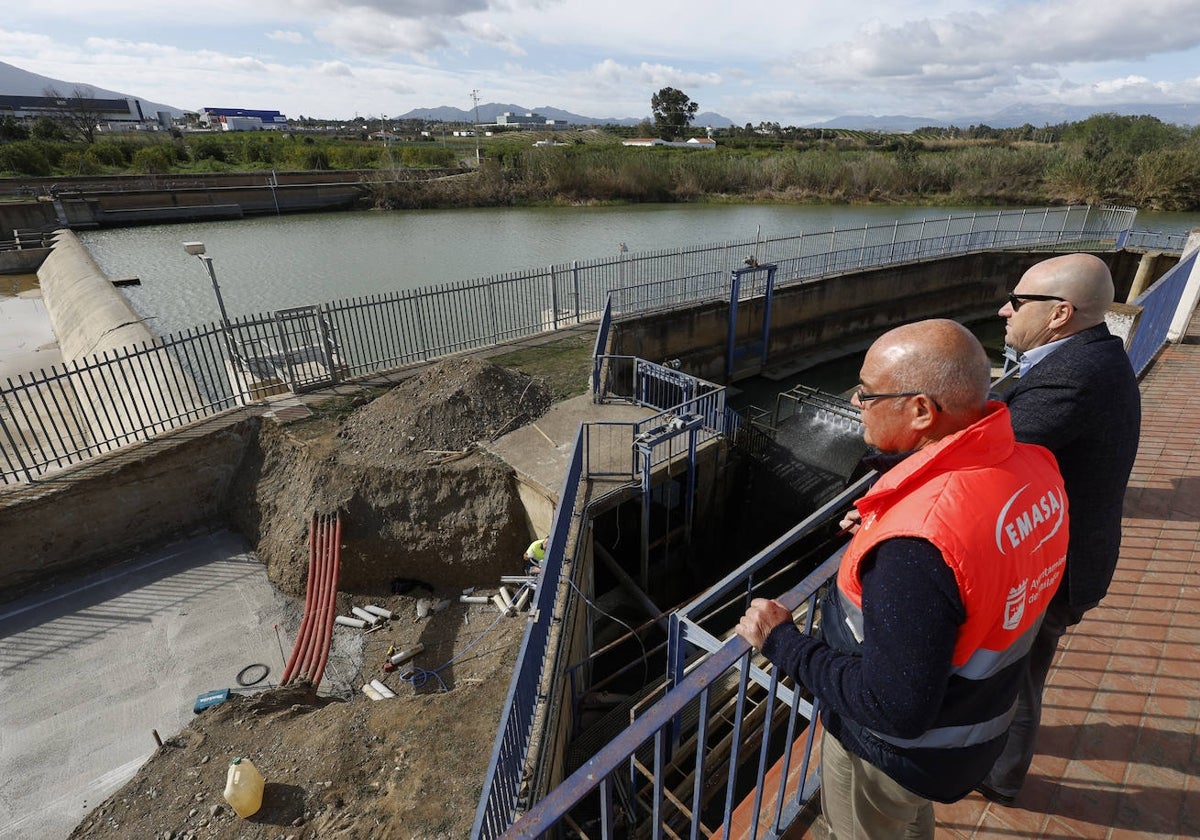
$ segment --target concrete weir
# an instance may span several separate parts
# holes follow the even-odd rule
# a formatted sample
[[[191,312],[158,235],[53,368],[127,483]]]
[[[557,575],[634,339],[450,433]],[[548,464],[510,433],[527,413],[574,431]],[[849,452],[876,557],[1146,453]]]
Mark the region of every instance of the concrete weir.
[[[52,249],[37,272],[43,295],[64,359],[76,360],[108,350],[133,346],[152,341],[154,336],[73,232],[61,229],[56,233]]]
[[[68,406],[82,432],[94,442],[109,442],[118,437],[129,443],[125,429],[142,428],[142,439],[158,430],[178,425],[177,418],[190,415],[204,400],[193,379],[168,352],[147,352],[157,339],[72,231],[57,231],[52,249],[37,272],[47,311],[64,360],[78,370],[88,368],[99,356],[110,360],[108,364],[96,365],[87,374],[86,396],[77,389],[60,389],[63,402],[55,404]],[[135,425],[121,420],[132,413],[141,421]]]

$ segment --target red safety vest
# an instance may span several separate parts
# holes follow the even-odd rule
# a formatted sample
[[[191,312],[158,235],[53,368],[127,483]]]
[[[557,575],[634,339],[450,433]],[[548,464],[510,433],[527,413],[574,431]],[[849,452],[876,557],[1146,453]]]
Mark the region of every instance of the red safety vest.
[[[993,401],[982,420],[911,455],[887,473],[855,504],[862,517],[861,526],[848,546],[836,580],[856,636],[862,639],[860,566],[864,557],[882,540],[900,537],[918,537],[935,544],[954,574],[967,617],[958,634],[952,662],[956,669],[968,668],[974,657],[1005,651],[1039,621],[1063,576],[1068,538],[1067,501],[1056,462],[1048,450],[1040,446],[1015,443],[1006,405]]]

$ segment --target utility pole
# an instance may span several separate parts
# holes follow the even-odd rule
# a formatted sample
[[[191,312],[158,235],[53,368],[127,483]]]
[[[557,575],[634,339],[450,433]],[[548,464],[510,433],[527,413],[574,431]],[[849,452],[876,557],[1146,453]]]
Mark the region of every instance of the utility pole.
[[[479,133],[478,89],[472,89],[471,94],[474,106],[474,127],[473,134],[475,138],[476,153],[477,169],[481,164]]]

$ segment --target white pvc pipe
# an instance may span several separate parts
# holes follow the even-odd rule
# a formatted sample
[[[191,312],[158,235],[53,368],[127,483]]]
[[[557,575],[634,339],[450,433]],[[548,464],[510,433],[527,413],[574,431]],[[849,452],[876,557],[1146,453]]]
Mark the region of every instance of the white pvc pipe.
[[[482,595],[462,595],[458,598],[461,603],[472,604],[487,604],[492,600],[488,596]]]
[[[506,611],[511,610],[513,606],[513,599],[512,592],[507,587],[502,585],[497,592],[504,603]]]
[[[372,604],[367,604],[363,609],[369,613],[384,619],[390,620],[395,618],[395,614],[389,610]]]
[[[338,615],[335,619],[335,624],[362,629],[366,627],[367,623],[361,619]]]
[[[378,616],[356,606],[352,606],[351,609],[354,615],[368,624],[373,625],[380,623],[382,619]]]
[[[369,684],[382,698],[386,699],[393,698],[396,696],[394,692],[383,683],[377,679],[373,679]]]
[[[510,605],[506,605],[500,594],[497,594],[492,596],[491,600],[496,606],[499,612],[507,615],[510,609]]]
[[[529,587],[525,587],[521,592],[514,606],[517,612],[521,612],[529,602],[531,598],[533,590]]]
[[[392,665],[398,665],[424,651],[424,643],[418,643],[413,646],[402,650],[388,658]]]
[[[382,700],[383,698],[381,694],[369,683],[364,683],[361,688],[362,692],[371,700]]]

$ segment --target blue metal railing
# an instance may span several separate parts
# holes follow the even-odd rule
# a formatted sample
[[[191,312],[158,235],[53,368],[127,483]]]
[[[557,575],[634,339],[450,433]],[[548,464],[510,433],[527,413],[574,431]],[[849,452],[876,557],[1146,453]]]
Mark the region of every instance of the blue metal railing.
[[[1170,325],[1175,316],[1188,280],[1200,251],[1194,251],[1135,299],[1134,304],[1144,308],[1136,327],[1128,351],[1135,373],[1140,377],[1158,352],[1167,342]]]
[[[680,682],[562,783],[522,815],[503,836],[507,838],[541,837],[547,834],[592,793],[599,794],[594,809],[600,838],[629,837],[635,823],[649,822],[650,836],[661,837],[665,831],[696,839],[710,834],[701,817],[709,797],[723,793],[722,830],[725,837],[732,836],[737,809],[733,805],[753,792],[750,812],[738,820],[755,838],[764,816],[774,837],[787,827],[819,787],[811,759],[813,727],[806,727],[805,742],[798,757],[794,751],[799,717],[811,718],[815,707],[793,688],[786,690],[774,668],[765,677],[761,692],[751,686],[752,672],[757,671],[749,644],[736,635],[695,666]],[[820,589],[835,575],[841,556],[840,549],[778,600],[794,612],[807,603],[809,633]],[[681,739],[686,741],[691,764],[671,768],[690,782],[690,786],[667,788],[664,783],[674,750]],[[712,733],[714,705],[730,703],[730,695],[736,698],[729,731]],[[749,721],[747,702],[753,702],[763,710],[754,726]],[[754,782],[740,778],[742,769],[757,758]],[[682,731],[676,723],[692,707],[695,722]],[[773,726],[786,724],[784,738],[773,737]],[[716,734],[728,747],[715,749]],[[776,714],[779,701],[787,708],[783,715]]]
[[[554,619],[555,599],[562,581],[565,554],[583,471],[582,427],[577,434],[573,453],[563,482],[533,603],[533,617],[527,624],[503,709],[471,835],[475,838],[497,836],[511,824],[522,801],[522,787],[526,782],[524,771]]]

